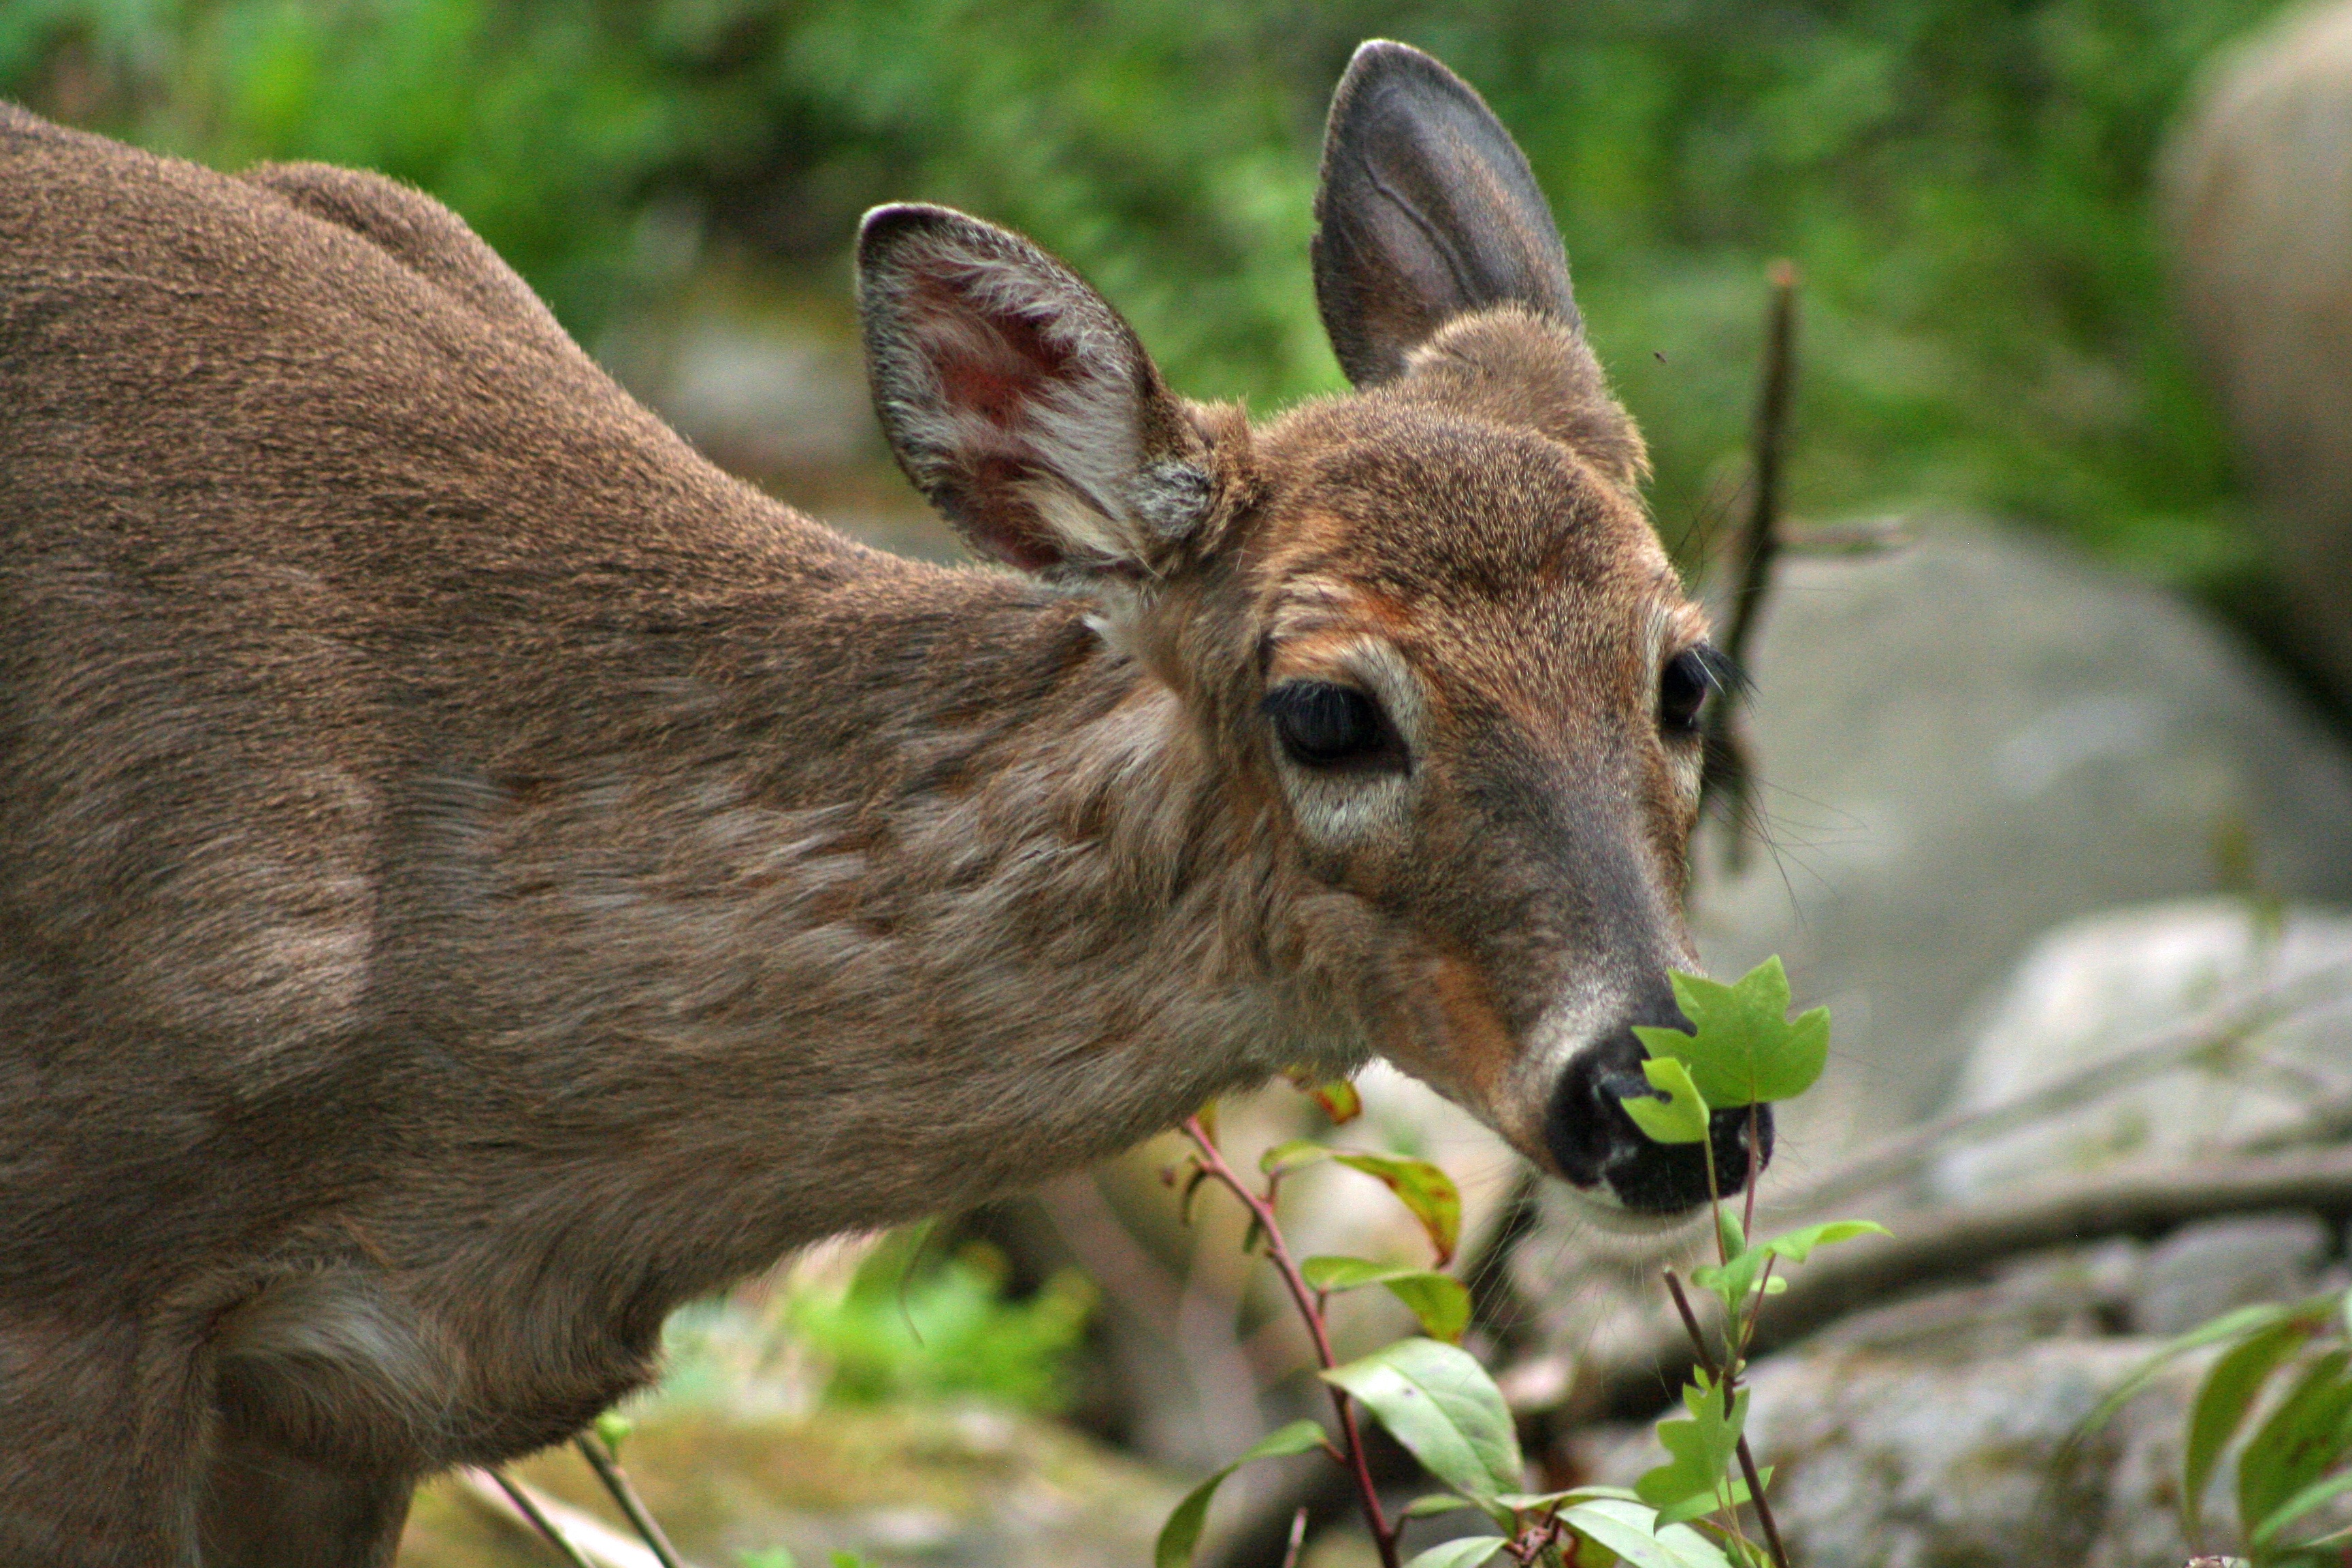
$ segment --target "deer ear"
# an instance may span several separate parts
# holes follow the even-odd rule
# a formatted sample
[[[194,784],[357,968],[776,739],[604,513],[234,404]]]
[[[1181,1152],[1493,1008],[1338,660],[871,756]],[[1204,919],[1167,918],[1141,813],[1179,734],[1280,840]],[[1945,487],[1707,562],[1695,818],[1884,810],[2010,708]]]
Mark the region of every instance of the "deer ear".
[[[1313,246],[1314,275],[1320,313],[1342,368],[1356,386],[1370,387],[1402,373],[1407,355],[1454,315],[1515,302],[1573,330],[1579,325],[1564,249],[1545,198],[1517,145],[1473,89],[1433,58],[1402,44],[1376,40],[1360,46],[1335,92],[1326,132]]]
[[[860,226],[857,289],[869,376],[880,422],[904,470],[978,552],[1029,571],[1157,575],[1209,514],[1214,493],[1203,442],[1125,320],[1065,266],[1021,237],[943,207],[899,204],[869,211]]]

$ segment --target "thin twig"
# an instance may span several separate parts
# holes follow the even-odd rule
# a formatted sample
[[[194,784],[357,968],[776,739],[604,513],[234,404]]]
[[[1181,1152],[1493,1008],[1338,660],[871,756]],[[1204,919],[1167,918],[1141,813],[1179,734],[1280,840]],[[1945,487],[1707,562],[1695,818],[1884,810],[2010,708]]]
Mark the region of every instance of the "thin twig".
[[[1793,265],[1784,259],[1773,263],[1769,272],[1770,294],[1754,427],[1754,471],[1748,514],[1738,547],[1735,563],[1738,573],[1723,649],[1736,660],[1744,658],[1760,616],[1772,563],[1780,545],[1778,531],[1781,472],[1785,455],[1789,404],[1793,378],[1796,276]]]
[[[1780,503],[1794,359],[1796,273],[1791,263],[1776,261],[1769,271],[1770,291],[1753,432],[1753,474],[1748,514],[1735,545],[1730,569],[1735,574],[1723,648],[1736,668],[1741,666],[1755,635],[1769,588],[1771,567],[1780,548]],[[1728,825],[1730,858],[1735,869],[1742,860],[1747,809],[1752,787],[1752,764],[1740,721],[1738,690],[1719,691],[1707,720],[1705,745],[1714,785],[1702,785],[1702,810],[1718,805],[1706,797],[1720,790],[1721,816]]]
[[[1197,1118],[1192,1116],[1183,1122],[1182,1130],[1199,1150],[1204,1170],[1236,1196],[1251,1213],[1266,1237],[1268,1255],[1309,1330],[1320,1364],[1326,1371],[1339,1366],[1313,1293],[1291,1257],[1270,1203],[1250,1189],[1230,1168]],[[1401,1527],[1392,1528],[1387,1521],[1366,1456],[1365,1447],[1351,1400],[1345,1390],[1332,1384],[1329,1388],[1343,1436],[1345,1451],[1383,1568],[1401,1568],[1396,1544]]]
[[[665,1568],[684,1568],[683,1562],[614,1457],[606,1451],[601,1440],[591,1431],[577,1435],[575,1444],[611,1496]]]
[[[494,1469],[488,1472],[495,1483],[527,1521],[576,1568],[595,1568],[570,1540],[545,1514],[529,1490],[509,1479],[502,1471]]]
[[[1296,1568],[1303,1549],[1309,1515],[1308,1507],[1302,1505],[1295,1512],[1280,1568]]]

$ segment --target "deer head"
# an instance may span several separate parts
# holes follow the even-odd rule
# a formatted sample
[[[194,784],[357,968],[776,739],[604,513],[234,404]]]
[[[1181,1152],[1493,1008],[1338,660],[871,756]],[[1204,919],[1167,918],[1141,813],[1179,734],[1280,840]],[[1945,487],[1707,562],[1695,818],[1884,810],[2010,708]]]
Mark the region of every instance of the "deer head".
[[[942,207],[895,205],[867,215],[859,248],[861,311],[877,409],[903,468],[979,553],[1097,599],[1099,627],[1180,699],[1201,754],[1270,846],[1254,937],[1301,1056],[1345,1064],[1377,1051],[1485,1118],[1529,1157],[1618,1215],[1677,1215],[1706,1197],[1703,1151],[1649,1143],[1619,1102],[1647,1089],[1633,1025],[1680,1023],[1666,973],[1696,964],[1679,906],[1701,775],[1703,709],[1725,671],[1638,500],[1644,448],[1584,339],[1554,220],[1520,151],[1475,91],[1431,58],[1378,41],[1359,50],[1336,94],[1326,138],[1313,265],[1321,314],[1353,394],[1312,401],[1255,430],[1237,409],[1194,405],[1171,394],[1129,324],[1066,268],[1022,237]],[[1747,1111],[1718,1114],[1714,1163],[1735,1188],[1750,1168]]]

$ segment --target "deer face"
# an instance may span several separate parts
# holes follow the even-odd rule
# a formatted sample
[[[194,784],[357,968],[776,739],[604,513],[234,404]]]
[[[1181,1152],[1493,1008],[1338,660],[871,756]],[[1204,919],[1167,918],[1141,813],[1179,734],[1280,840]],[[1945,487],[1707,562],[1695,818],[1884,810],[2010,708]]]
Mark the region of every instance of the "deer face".
[[[1633,1025],[1680,1023],[1666,971],[1696,966],[1679,909],[1686,844],[1697,808],[1703,710],[1722,667],[1634,495],[1645,459],[1582,337],[1560,241],[1523,156],[1475,93],[1428,57],[1390,43],[1360,49],[1334,99],[1314,252],[1319,306],[1354,395],[1309,404],[1255,433],[1236,412],[1186,405],[1169,393],[1127,323],[1070,272],[1018,237],[936,207],[878,208],[861,235],[861,299],[878,408],[908,472],[982,553],[1099,592],[1117,636],[1179,697],[1213,766],[1269,820],[1277,865],[1265,892],[1265,946],[1294,1030],[1339,1060],[1380,1051],[1487,1120],[1533,1159],[1619,1216],[1680,1215],[1706,1200],[1705,1154],[1648,1142],[1619,1102],[1647,1090]],[[1751,1166],[1747,1111],[1718,1115],[1714,1163],[1735,1190]]]

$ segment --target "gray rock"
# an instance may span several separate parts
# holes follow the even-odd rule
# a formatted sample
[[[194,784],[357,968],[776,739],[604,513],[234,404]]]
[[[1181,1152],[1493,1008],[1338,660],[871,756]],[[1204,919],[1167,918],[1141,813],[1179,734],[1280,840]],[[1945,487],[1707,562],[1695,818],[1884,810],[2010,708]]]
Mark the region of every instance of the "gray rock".
[[[2297,1214],[2216,1220],[2185,1226],[2150,1251],[2129,1306],[2129,1324],[2136,1332],[2168,1335],[2183,1332],[2235,1308],[2258,1302],[2285,1300],[2314,1291],[2331,1238],[2317,1217]]]
[[[1957,525],[1931,525],[1911,551],[1863,563],[1800,559],[1784,566],[1755,653],[1756,744],[1773,846],[1727,878],[1710,857],[1695,895],[1694,931],[1711,971],[1735,974],[1775,951],[1785,956],[1799,998],[1832,1004],[1836,1025],[1830,1071],[1817,1090],[1790,1108],[1782,1145],[1787,1171],[1822,1170],[1845,1150],[1943,1103],[1963,1058],[1969,1005],[2050,925],[2121,902],[2253,886],[2309,898],[2352,900],[2352,765],[2343,747],[2235,645],[2176,598],[2095,569],[2037,543]]]
[[[2174,1568],[2190,1554],[2178,1520],[2179,1436],[2198,1367],[2193,1363],[2162,1377],[2108,1426],[2085,1433],[2083,1423],[2109,1391],[2145,1359],[2157,1342],[2059,1340],[1965,1363],[1843,1348],[1784,1356],[1761,1364],[1755,1375],[1748,1430],[1759,1462],[1776,1469],[1770,1495],[1792,1558],[1811,1568]],[[1582,1457],[1601,1479],[1623,1484],[1664,1456],[1645,1435],[1597,1444]]]
[[[2251,519],[2267,534],[2300,634],[2339,694],[2352,700],[2352,5],[2338,3],[2294,8],[2219,63],[2164,158],[2167,224],[2179,258],[2182,301],[2263,503]]]
[[[2274,912],[2227,899],[2182,901],[2102,913],[2058,929],[2037,944],[1988,1010],[1956,1089],[1954,1109],[1979,1110],[2002,1105],[2123,1051],[2248,987],[2310,977],[2317,1005],[2184,1068],[2145,1077],[2080,1108],[1946,1156],[1935,1173],[1936,1189],[1951,1199],[1976,1197],[2012,1182],[2128,1159],[2183,1157],[2297,1128],[2323,1103],[2352,1108],[2352,918],[2300,908]]]

